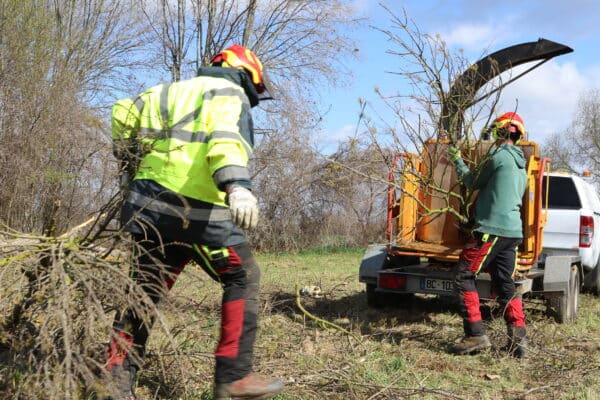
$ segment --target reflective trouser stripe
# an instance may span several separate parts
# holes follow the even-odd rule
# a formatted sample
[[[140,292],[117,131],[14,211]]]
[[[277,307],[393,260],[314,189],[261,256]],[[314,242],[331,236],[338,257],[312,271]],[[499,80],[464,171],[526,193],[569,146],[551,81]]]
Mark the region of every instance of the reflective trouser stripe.
[[[219,275],[212,266],[209,258],[207,254],[206,255],[206,250],[207,246],[198,246],[197,244],[193,244],[193,248],[201,259],[203,263],[202,263],[201,267],[203,267],[208,274],[215,280],[220,281]]]

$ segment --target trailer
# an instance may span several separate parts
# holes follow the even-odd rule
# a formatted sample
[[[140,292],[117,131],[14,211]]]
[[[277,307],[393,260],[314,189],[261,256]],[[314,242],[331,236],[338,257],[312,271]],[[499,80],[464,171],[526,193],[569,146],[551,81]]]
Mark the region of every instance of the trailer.
[[[368,306],[379,307],[389,305],[391,296],[406,302],[415,294],[425,294],[454,297],[454,278],[460,253],[469,236],[469,218],[478,192],[469,193],[458,181],[453,163],[447,159],[447,149],[450,144],[459,147],[467,163],[477,164],[485,155],[492,144],[489,140],[471,140],[462,138],[457,132],[464,110],[459,105],[472,105],[477,90],[495,76],[521,63],[537,60],[544,62],[553,57],[570,52],[571,48],[543,39],[534,42],[513,46],[489,55],[476,63],[477,68],[469,68],[453,85],[447,98],[461,100],[450,104],[444,104],[440,126],[444,132],[456,132],[453,138],[446,134],[425,142],[420,153],[397,154],[389,172],[386,235],[386,243],[368,246],[359,268],[359,281],[365,283]],[[543,196],[544,177],[549,167],[549,159],[540,157],[538,145],[534,142],[524,141],[519,144],[527,161],[527,186],[523,199],[521,211],[524,239],[518,250],[515,280],[516,291],[524,295],[544,298],[549,312],[561,323],[571,323],[577,315],[579,293],[582,283],[582,261],[576,256],[553,256],[540,260],[546,214],[547,200]],[[493,299],[489,274],[482,270],[475,281],[481,300]]]

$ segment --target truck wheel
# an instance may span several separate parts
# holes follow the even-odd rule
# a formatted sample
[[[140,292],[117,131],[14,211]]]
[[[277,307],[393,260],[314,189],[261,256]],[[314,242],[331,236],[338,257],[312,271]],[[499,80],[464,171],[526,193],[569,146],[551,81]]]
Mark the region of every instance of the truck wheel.
[[[576,265],[572,265],[570,271],[568,291],[559,296],[551,298],[551,306],[555,309],[557,322],[562,323],[571,323],[576,319],[578,312],[578,307],[580,287],[580,276],[578,267]]]
[[[595,295],[600,297],[600,262],[596,267],[594,273],[595,271],[596,276],[595,277],[595,287],[593,290],[593,291]]]
[[[372,308],[380,308],[384,307],[385,303],[383,299],[383,294],[375,292],[376,286],[375,284],[366,284],[367,305]]]

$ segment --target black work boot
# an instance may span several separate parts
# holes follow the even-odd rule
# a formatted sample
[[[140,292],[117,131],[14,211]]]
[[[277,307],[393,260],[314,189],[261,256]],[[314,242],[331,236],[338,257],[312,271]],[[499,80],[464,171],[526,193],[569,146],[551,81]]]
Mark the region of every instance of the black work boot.
[[[216,383],[214,390],[214,400],[223,400],[231,398],[236,399],[254,400],[267,399],[279,393],[283,388],[283,384],[280,380],[261,377],[254,373],[250,373],[246,377],[230,383]]]
[[[508,339],[507,349],[510,355],[516,358],[527,358],[527,352],[528,342],[526,336],[526,328],[512,325],[508,325],[507,328],[509,340]]]
[[[469,354],[484,350],[485,350],[491,347],[491,342],[486,334],[479,336],[466,336],[459,342],[455,344],[452,348],[452,353],[459,355]]]

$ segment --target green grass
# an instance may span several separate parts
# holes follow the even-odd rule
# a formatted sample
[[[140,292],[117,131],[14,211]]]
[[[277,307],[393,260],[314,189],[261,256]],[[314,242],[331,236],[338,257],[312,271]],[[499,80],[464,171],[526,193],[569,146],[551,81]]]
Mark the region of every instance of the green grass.
[[[409,304],[396,305],[380,310],[367,308],[363,284],[358,283],[358,269],[364,249],[329,249],[293,253],[257,254],[262,271],[260,332],[256,345],[256,371],[279,377],[286,383],[286,390],[275,399],[420,399],[600,399],[600,299],[590,294],[581,294],[579,317],[573,325],[560,325],[546,315],[539,300],[525,300],[531,356],[526,360],[516,360],[507,356],[501,349],[506,340],[503,320],[491,317],[485,321],[494,347],[488,352],[471,356],[453,356],[447,351],[453,342],[462,336],[462,322],[450,304],[436,297],[418,297]],[[210,399],[213,363],[212,352],[217,340],[220,288],[195,268],[188,268],[171,293],[177,308],[168,313],[170,324],[180,330],[174,338],[185,361],[185,368],[169,370],[174,360],[163,334],[155,329],[149,347],[150,357],[140,380],[140,393],[150,399]],[[319,299],[300,297],[301,304],[310,315],[296,306],[296,290],[309,285],[321,286],[324,296]]]

